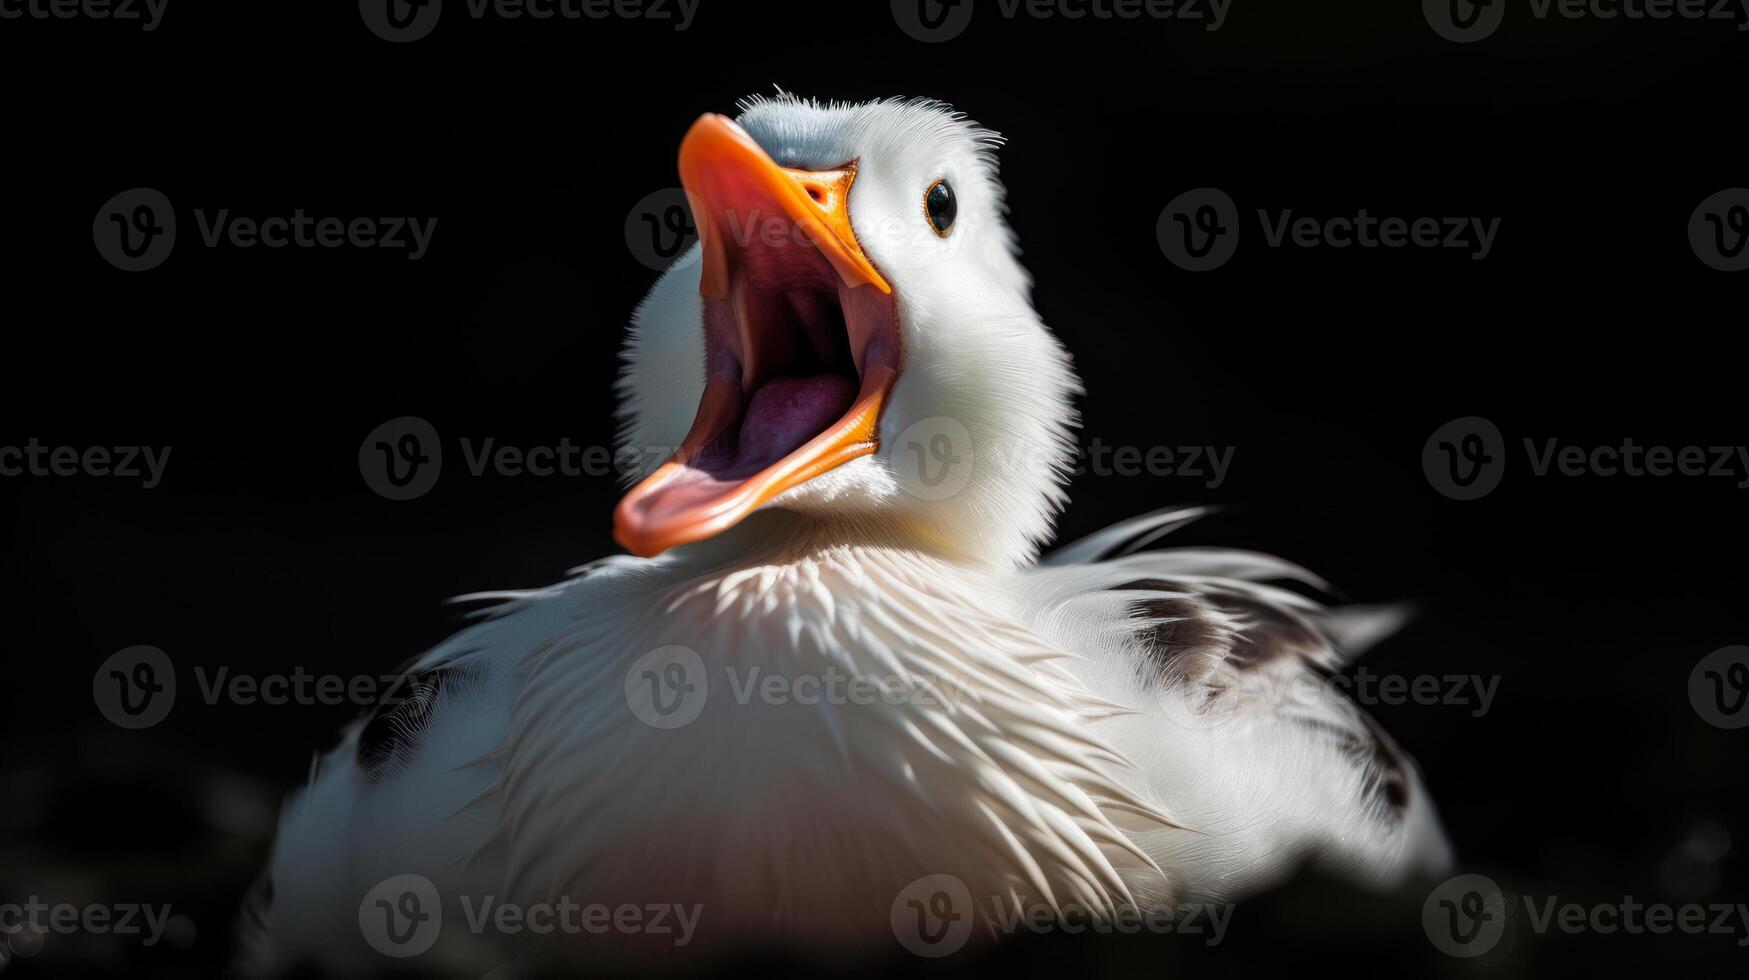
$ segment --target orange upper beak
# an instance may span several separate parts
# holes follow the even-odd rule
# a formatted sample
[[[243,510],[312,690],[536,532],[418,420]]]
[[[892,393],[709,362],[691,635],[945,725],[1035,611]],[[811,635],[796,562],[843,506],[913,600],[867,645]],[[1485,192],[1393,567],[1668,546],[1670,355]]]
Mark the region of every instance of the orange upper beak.
[[[707,336],[715,323],[740,362],[726,370],[712,356],[704,393],[691,430],[674,456],[624,497],[615,511],[615,538],[628,551],[646,557],[718,534],[789,489],[877,449],[876,433],[881,410],[897,376],[896,320],[890,286],[857,243],[847,202],[857,173],[855,161],[828,172],[781,168],[736,122],[715,114],[701,117],[682,141],[678,168],[697,223],[702,253],[700,291],[705,299]],[[812,249],[807,261],[829,263],[861,384],[847,412],[788,454],[751,474],[707,467],[700,459],[736,442],[740,423],[760,378],[756,367],[766,325],[759,322],[759,296],[745,274],[748,257],[759,250]],[[890,324],[889,339],[873,339]]]
[[[856,163],[832,171],[809,171],[779,167],[741,126],[724,116],[709,113],[698,120],[683,139],[679,161],[681,181],[694,207],[703,254],[701,294],[708,298],[729,299],[738,254],[755,236],[792,235],[817,247],[848,285],[873,285],[888,295],[893,291],[860,248],[851,224],[848,206],[849,191],[856,175]]]

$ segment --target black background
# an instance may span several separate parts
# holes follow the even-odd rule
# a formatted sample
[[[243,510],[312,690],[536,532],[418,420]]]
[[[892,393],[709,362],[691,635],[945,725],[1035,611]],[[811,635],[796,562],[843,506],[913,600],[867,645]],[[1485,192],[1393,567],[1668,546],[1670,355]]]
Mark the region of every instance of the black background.
[[[935,96],[1008,136],[1002,171],[1041,312],[1073,353],[1086,385],[1084,438],[1109,445],[1234,447],[1229,479],[1087,476],[1076,480],[1060,541],[1169,503],[1229,505],[1180,540],[1266,549],[1321,571],[1357,601],[1415,600],[1422,616],[1365,661],[1378,672],[1499,677],[1493,710],[1477,719],[1466,705],[1381,705],[1372,710],[1423,765],[1467,869],[1488,872],[1509,889],[1589,903],[1748,901],[1742,733],[1709,726],[1688,703],[1687,678],[1702,655],[1747,640],[1741,489],[1729,478],[1532,477],[1521,443],[1742,445],[1742,276],[1711,271],[1690,251],[1685,226],[1702,198],[1749,182],[1742,132],[1747,36],[1728,23],[1536,20],[1515,3],[1497,36],[1466,46],[1440,39],[1415,3],[1235,3],[1220,32],[1185,22],[1003,19],[984,1],[964,36],[930,45],[905,36],[885,3],[705,2],[690,31],[650,21],[472,21],[456,0],[429,38],[396,46],[369,33],[352,3],[188,5],[173,0],[156,32],[91,20],[0,20],[8,208],[0,228],[7,313],[0,444],[174,446],[163,485],[93,478],[0,478],[0,589],[8,629],[0,787],[0,897],[173,903],[194,928],[184,949],[59,938],[8,973],[123,968],[204,976],[226,959],[231,912],[265,856],[278,803],[355,708],[202,704],[192,670],[383,674],[458,626],[445,596],[548,582],[609,551],[614,479],[469,477],[459,438],[524,445],[609,443],[616,355],[628,314],[655,276],[629,250],[624,226],[640,198],[675,184],[674,149],[690,120],[776,86],[818,97]],[[1518,976],[1577,966],[1654,965],[1678,974],[1739,974],[1748,954],[1732,936],[1529,935],[1483,966],[1443,958],[1421,934],[1419,892],[1392,902],[1307,880],[1240,908],[1221,947],[1167,938],[1022,940],[975,966],[1135,973],[1329,967]],[[193,211],[246,215],[437,216],[434,249],[419,262],[391,250],[203,248]],[[1264,248],[1255,209],[1325,216],[1500,216],[1494,252]],[[139,734],[111,727],[92,705],[91,672],[109,654],[140,643],[168,651],[186,688],[170,720]],[[429,419],[452,455],[437,488],[414,502],[389,502],[365,486],[356,457],[366,432],[401,414]],[[162,268],[130,275],[109,267],[93,247],[92,218],[109,197],[133,186],[162,190],[178,208],[179,243]],[[1248,234],[1226,268],[1186,274],[1162,257],[1154,225],[1168,199],[1206,185],[1238,200]],[[1500,489],[1474,503],[1446,499],[1422,475],[1422,447],[1437,426],[1473,414],[1498,424],[1512,457]],[[1739,845],[1711,864],[1684,848],[1722,831]]]

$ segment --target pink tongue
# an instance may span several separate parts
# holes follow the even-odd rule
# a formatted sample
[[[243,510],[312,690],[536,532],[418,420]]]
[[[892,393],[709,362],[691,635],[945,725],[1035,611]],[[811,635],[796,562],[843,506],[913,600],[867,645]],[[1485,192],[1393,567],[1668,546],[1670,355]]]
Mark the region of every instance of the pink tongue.
[[[745,412],[739,436],[737,469],[753,464],[763,467],[798,449],[844,415],[853,403],[856,392],[856,380],[843,374],[823,374],[807,378],[779,377],[764,383],[752,396]]]

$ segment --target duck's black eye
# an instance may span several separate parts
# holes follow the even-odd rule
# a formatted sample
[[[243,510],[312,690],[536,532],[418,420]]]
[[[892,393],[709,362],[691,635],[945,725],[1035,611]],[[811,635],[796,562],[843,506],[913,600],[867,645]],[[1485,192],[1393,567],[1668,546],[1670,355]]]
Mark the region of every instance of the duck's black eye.
[[[925,197],[925,211],[927,219],[935,233],[941,237],[947,237],[957,216],[957,202],[953,190],[945,179],[938,179],[927,189]]]

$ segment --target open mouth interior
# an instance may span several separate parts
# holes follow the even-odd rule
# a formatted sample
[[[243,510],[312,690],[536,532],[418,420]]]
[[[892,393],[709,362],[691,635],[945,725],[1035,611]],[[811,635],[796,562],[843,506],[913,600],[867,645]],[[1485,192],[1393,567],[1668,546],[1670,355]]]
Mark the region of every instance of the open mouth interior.
[[[846,313],[857,305],[825,257],[805,242],[783,245],[751,247],[743,251],[729,300],[706,300],[706,340],[710,382],[735,385],[736,394],[710,422],[714,431],[688,464],[715,479],[729,481],[749,478],[805,445],[849,414],[862,388],[862,366],[877,333],[864,324],[854,338]]]
[[[850,219],[850,195],[859,164],[855,159],[831,171],[782,167],[743,129],[726,117],[706,114],[682,140],[679,169],[699,227],[701,255],[699,289],[704,305],[706,384],[690,431],[672,458],[626,495],[615,512],[615,537],[632,552],[645,557],[717,534],[760,507],[830,470],[877,451],[879,416],[901,368],[897,308],[891,287],[861,248]]]
[[[750,494],[766,497],[874,449],[873,420],[898,371],[898,332],[894,297],[871,287],[849,285],[820,250],[802,236],[761,235],[756,232],[734,251],[728,298],[704,298],[707,385],[691,430],[658,492],[640,502],[649,518],[658,521],[687,511],[695,518],[745,509]]]

